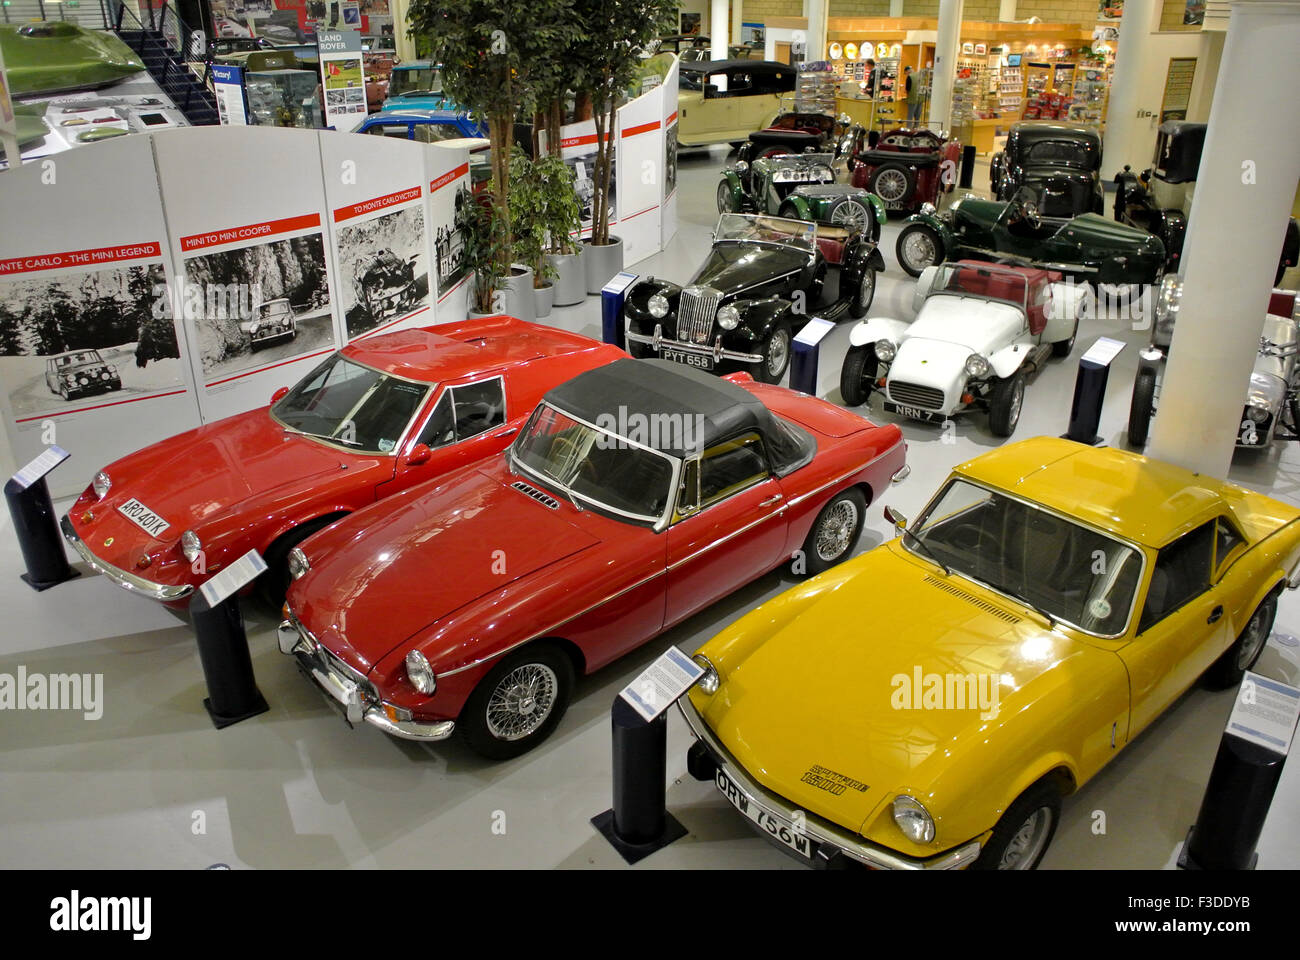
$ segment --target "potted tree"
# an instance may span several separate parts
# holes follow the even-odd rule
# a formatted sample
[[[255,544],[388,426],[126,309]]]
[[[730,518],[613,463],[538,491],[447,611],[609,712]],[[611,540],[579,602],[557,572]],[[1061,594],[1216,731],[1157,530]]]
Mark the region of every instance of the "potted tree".
[[[578,90],[590,99],[596,130],[596,154],[593,176],[593,224],[590,238],[584,241],[583,257],[589,293],[599,293],[606,282],[623,268],[622,239],[609,233],[611,183],[612,179],[617,111],[629,87],[636,81],[643,55],[657,46],[657,38],[670,32],[678,16],[678,0],[575,0],[573,11],[586,26],[584,41],[572,53]]]
[[[516,291],[521,298],[525,295],[532,301],[530,313],[535,317],[549,316],[553,301],[552,270],[544,259],[546,240],[544,187],[539,178],[537,164],[516,144],[511,160],[511,241],[514,255],[521,265],[527,269],[528,289]]]
[[[574,189],[573,173],[556,153],[538,158],[535,165],[541,195],[540,218],[546,237],[544,261],[553,281],[554,303],[560,305],[576,304],[586,299],[587,284],[580,248],[575,238],[581,232],[581,209]]]
[[[455,225],[462,242],[462,258],[466,271],[474,274],[468,313],[471,318],[493,315],[504,312],[501,294],[507,271],[503,266],[503,252],[508,246],[508,234],[494,204],[477,202],[468,189],[462,188],[456,200]]]

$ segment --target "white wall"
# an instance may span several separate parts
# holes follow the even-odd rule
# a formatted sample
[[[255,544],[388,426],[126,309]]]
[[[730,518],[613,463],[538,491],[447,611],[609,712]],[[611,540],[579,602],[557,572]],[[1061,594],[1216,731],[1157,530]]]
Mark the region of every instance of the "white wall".
[[[1205,67],[1200,31],[1153,33],[1147,38],[1148,48],[1138,92],[1138,110],[1149,111],[1152,116],[1140,118],[1135,116],[1128,118],[1132,133],[1130,156],[1123,158],[1107,158],[1107,176],[1112,175],[1126,163],[1136,170],[1142,170],[1149,166],[1154,150],[1160,110],[1169,63],[1172,58],[1197,57],[1197,78]],[[1117,122],[1112,118],[1109,123]]]

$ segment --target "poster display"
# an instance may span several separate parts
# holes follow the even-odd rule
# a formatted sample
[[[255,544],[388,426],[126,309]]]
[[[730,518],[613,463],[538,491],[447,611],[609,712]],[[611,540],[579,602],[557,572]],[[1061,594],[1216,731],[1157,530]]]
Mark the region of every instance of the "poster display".
[[[427,148],[425,154],[425,179],[428,185],[429,222],[434,225],[431,235],[434,247],[436,306],[439,321],[463,318],[467,313],[470,284],[463,257],[463,244],[456,226],[456,212],[461,204],[471,201],[469,193],[471,183],[468,148],[434,143]]]
[[[221,125],[247,125],[248,119],[243,88],[243,68],[234,65],[211,64],[210,71]]]
[[[214,29],[218,37],[262,37],[274,43],[285,45],[316,42],[318,30],[356,29],[366,36],[391,35],[393,22],[389,0],[207,0],[211,10]]]
[[[678,225],[677,187],[678,125],[677,100],[678,78],[681,61],[675,61],[668,74],[663,85],[662,106],[665,160],[664,193],[660,227],[660,245],[661,249],[676,234]]]
[[[571,171],[581,210],[581,221],[584,234],[588,233],[592,225],[593,211],[595,162],[597,154],[595,120],[588,120],[564,125],[561,129],[561,155],[566,165]],[[616,151],[610,178],[609,221],[611,228],[618,222],[618,160]]]
[[[360,33],[353,29],[341,30],[323,30],[319,33],[318,42],[326,127],[342,131],[351,131],[361,124],[367,114],[367,102]]]

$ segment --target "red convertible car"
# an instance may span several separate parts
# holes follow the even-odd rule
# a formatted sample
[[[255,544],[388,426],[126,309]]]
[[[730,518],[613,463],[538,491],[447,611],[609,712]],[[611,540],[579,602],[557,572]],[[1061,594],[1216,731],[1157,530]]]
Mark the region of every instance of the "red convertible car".
[[[722,379],[666,360],[622,360],[583,374],[547,393],[506,455],[412,490],[337,523],[299,546],[278,642],[353,725],[365,721],[401,738],[435,741],[459,731],[473,749],[494,760],[527,752],[552,732],[564,713],[577,675],[591,673],[793,556],[797,569],[815,574],[848,557],[859,535],[866,505],[905,473],[905,444],[897,426],[877,426],[831,403],[777,386],[759,385],[743,372]]]
[[[212,574],[256,547],[271,567],[258,581],[264,597],[278,609],[289,580],[286,559],[296,543],[344,515],[408,487],[504,450],[546,391],[584,371],[623,357],[622,351],[581,336],[503,316],[377,335],[335,352],[291,389],[277,390],[269,408],[260,408],[179,434],[112,463],[99,472],[61,522],[63,534],[87,564],[127,590],[177,607]]]

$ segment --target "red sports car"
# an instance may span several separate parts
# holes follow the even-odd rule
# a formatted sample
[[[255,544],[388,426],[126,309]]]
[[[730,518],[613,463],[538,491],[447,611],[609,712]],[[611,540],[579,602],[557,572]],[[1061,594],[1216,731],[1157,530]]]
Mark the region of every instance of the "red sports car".
[[[366,721],[398,737],[430,741],[447,739],[457,728],[474,749],[493,760],[520,755],[550,735],[564,714],[577,675],[592,672],[792,557],[798,570],[817,573],[849,556],[861,530],[865,506],[905,473],[905,444],[896,425],[879,426],[825,401],[776,386],[758,385],[744,372],[721,378],[666,360],[622,360],[583,374],[548,392],[507,454],[357,513],[302,543],[290,561],[296,580],[290,586],[278,643],[353,724]]]
[[[264,597],[278,609],[289,580],[286,559],[298,541],[349,513],[406,488],[504,450],[546,391],[582,372],[627,355],[620,350],[585,337],[507,317],[495,317],[378,335],[335,352],[291,389],[277,390],[269,408],[260,408],[183,433],[118,460],[101,470],[60,523],[65,537],[88,564],[125,589],[174,606],[183,604],[197,585],[251,549],[259,549],[271,569],[258,580]]]
[[[895,129],[884,134],[873,147],[866,147],[865,138],[859,139],[848,160],[852,185],[872,191],[883,200],[888,210],[909,211],[916,210],[926,203],[938,205],[940,193],[952,191],[959,174],[962,148],[960,143],[925,129],[910,129],[905,127]]]

